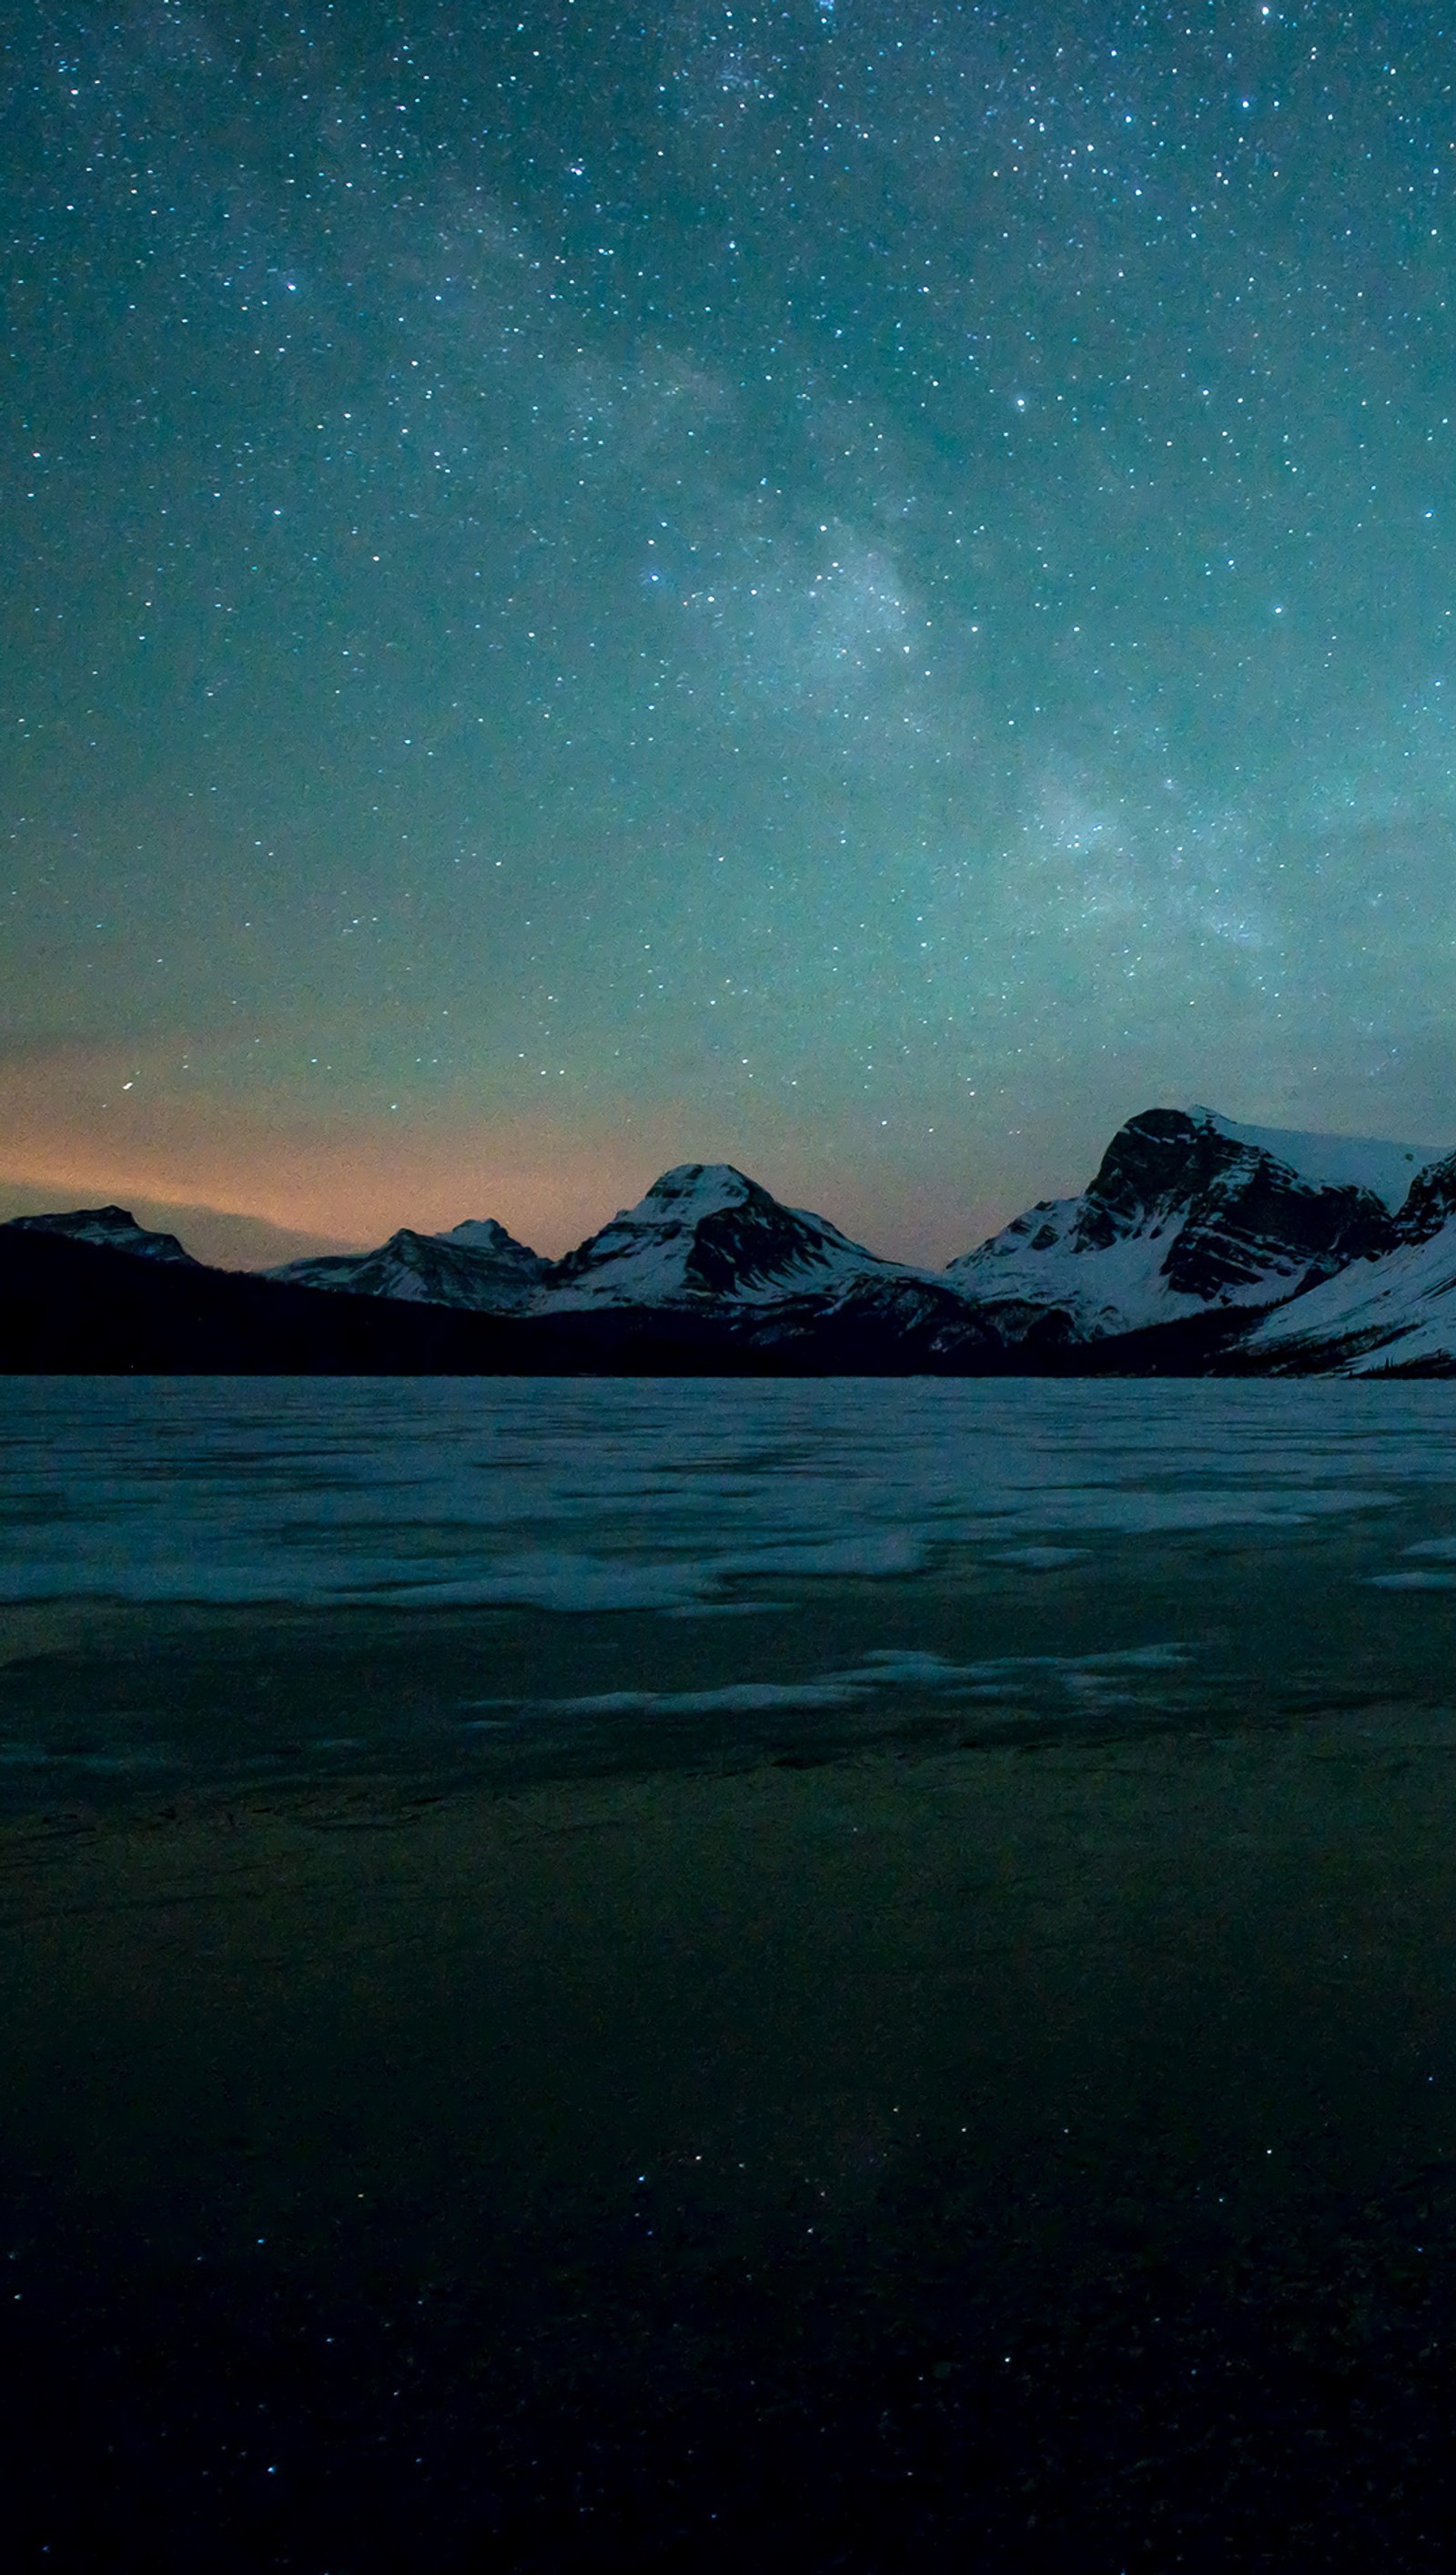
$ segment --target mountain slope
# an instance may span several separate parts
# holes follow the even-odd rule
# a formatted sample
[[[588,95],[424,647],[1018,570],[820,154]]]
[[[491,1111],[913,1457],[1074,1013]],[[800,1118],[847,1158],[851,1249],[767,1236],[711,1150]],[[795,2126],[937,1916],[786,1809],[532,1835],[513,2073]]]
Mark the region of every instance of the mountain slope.
[[[1397,1245],[1380,1257],[1361,1261],[1290,1301],[1258,1326],[1244,1346],[1248,1362],[1279,1372],[1375,1373],[1397,1368],[1426,1373],[1456,1373],[1456,1154],[1429,1166],[1418,1175],[1397,1220]]]
[[[1427,1242],[1403,1246],[1379,1259],[1358,1264],[1282,1306],[1251,1331],[1241,1354],[1246,1363],[1276,1373],[1376,1373],[1397,1367],[1434,1373],[1456,1372],[1456,1226]]]
[[[493,1220],[468,1221],[444,1235],[424,1235],[402,1228],[382,1247],[363,1255],[310,1257],[284,1265],[266,1275],[281,1282],[354,1294],[380,1296],[499,1314],[524,1313],[535,1305],[551,1266]]]
[[[1154,1109],[1127,1123],[1113,1139],[1091,1184],[1079,1198],[1040,1204],[972,1253],[951,1264],[945,1276],[1011,1338],[1058,1329],[1066,1339],[1094,1338],[1176,1321],[1213,1310],[1270,1305],[1399,1238],[1384,1197],[1354,1181],[1307,1179],[1295,1160],[1334,1171],[1366,1169],[1391,1189],[1392,1159],[1414,1149],[1235,1128],[1211,1112]]]

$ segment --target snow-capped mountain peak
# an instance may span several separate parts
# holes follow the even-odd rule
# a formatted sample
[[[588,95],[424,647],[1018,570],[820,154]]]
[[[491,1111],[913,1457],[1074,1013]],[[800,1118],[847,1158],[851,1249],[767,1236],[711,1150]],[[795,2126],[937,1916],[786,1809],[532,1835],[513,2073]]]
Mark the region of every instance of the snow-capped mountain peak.
[[[366,1254],[309,1258],[287,1264],[269,1275],[292,1284],[505,1314],[529,1311],[537,1302],[550,1267],[542,1257],[519,1243],[494,1220],[467,1221],[448,1234],[426,1235],[401,1228],[384,1246]]]
[[[1385,1250],[1397,1237],[1386,1199],[1347,1173],[1376,1171],[1388,1192],[1393,1185],[1389,1157],[1405,1148],[1364,1148],[1364,1140],[1303,1137],[1242,1129],[1201,1107],[1192,1111],[1153,1109],[1128,1122],[1115,1134],[1092,1181],[1080,1198],[1042,1204],[949,1268],[947,1276],[961,1290],[1005,1308],[1021,1307],[1028,1330],[1050,1314],[1063,1315],[1068,1338],[1100,1337],[1219,1308],[1271,1305],[1365,1254]],[[1299,1150],[1306,1169],[1276,1150],[1280,1145]],[[1312,1177],[1320,1165],[1331,1177]]]
[[[438,1233],[426,1239],[473,1252],[481,1252],[536,1263],[542,1258],[519,1242],[496,1219],[465,1220],[448,1231]]]
[[[17,1230],[46,1233],[159,1262],[201,1267],[173,1234],[142,1228],[130,1212],[112,1204],[103,1208],[21,1217],[10,1221]]]
[[[618,1222],[629,1220],[664,1224],[676,1221],[694,1221],[748,1203],[756,1197],[775,1205],[756,1183],[732,1166],[688,1164],[680,1165],[661,1175],[634,1209],[619,1212]]]
[[[712,1299],[758,1303],[846,1285],[850,1279],[899,1270],[852,1243],[827,1221],[784,1205],[732,1166],[686,1164],[663,1174],[637,1206],[619,1213],[612,1222],[555,1267],[548,1300],[551,1310],[601,1304],[667,1304]]]

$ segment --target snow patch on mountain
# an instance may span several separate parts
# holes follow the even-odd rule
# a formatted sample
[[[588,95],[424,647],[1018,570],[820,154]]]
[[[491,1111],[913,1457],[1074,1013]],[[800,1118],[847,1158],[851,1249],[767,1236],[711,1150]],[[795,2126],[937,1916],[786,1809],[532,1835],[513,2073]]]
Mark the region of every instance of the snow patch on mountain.
[[[1265,1154],[1319,1188],[1361,1188],[1377,1198],[1393,1214],[1402,1206],[1417,1174],[1450,1151],[1446,1147],[1409,1145],[1387,1140],[1248,1126],[1227,1119],[1207,1108],[1195,1107],[1188,1113],[1234,1142]]]
[[[1055,1308],[1065,1314],[1073,1337],[1099,1337],[1203,1312],[1209,1300],[1203,1295],[1171,1288],[1165,1273],[1168,1228],[1159,1227],[1100,1246],[1086,1244],[1079,1230],[1086,1203],[1079,1199],[1041,1203],[975,1251],[950,1265],[946,1276],[959,1290],[983,1301],[1026,1307],[1026,1322]],[[1007,1314],[1007,1327],[1015,1334],[1015,1320]],[[1262,1288],[1248,1291],[1260,1300]]]

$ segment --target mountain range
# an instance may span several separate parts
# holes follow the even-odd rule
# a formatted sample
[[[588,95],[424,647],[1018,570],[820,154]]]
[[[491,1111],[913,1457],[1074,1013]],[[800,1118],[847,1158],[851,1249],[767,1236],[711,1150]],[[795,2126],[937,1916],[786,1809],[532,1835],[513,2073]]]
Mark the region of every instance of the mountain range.
[[[1456,1372],[1456,1154],[1390,1142],[1241,1126],[1207,1109],[1150,1109],[1120,1128],[1080,1196],[1040,1204],[940,1272],[881,1258],[727,1165],[680,1165],[563,1260],[546,1260],[488,1218],[433,1235],[402,1229],[374,1252],[296,1261],[268,1274],[224,1273],[195,1262],[175,1236],[147,1231],[119,1207],[17,1219],[0,1229],[0,1366],[508,1371],[1002,1372]]]

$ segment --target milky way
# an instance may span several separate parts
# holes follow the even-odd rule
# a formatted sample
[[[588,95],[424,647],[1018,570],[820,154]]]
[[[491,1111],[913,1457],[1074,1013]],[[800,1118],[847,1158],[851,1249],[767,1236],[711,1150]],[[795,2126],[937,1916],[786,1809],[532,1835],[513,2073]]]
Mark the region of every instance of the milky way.
[[[888,1251],[947,1259],[1030,1198],[1081,1185],[1114,1124],[1153,1101],[1210,1100],[1233,1117],[1443,1139],[1455,1135],[1452,587],[1456,128],[1449,42],[1426,9],[1061,6],[941,9],[868,0],[726,8],[269,6],[37,8],[10,42],[4,155],[6,327],[0,929],[10,1196],[206,1203],[339,1240],[490,1214],[558,1250],[676,1161],[728,1159]]]

